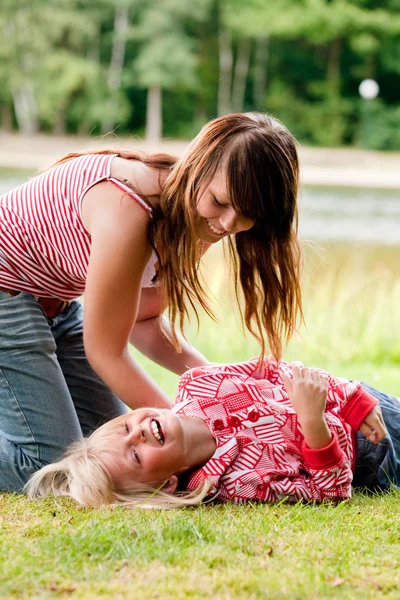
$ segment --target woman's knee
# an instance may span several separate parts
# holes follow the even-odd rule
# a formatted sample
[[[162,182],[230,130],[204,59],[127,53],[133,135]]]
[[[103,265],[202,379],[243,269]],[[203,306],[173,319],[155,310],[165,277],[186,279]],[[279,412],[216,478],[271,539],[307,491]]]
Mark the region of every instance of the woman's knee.
[[[32,457],[21,454],[21,460],[18,462],[0,460],[0,491],[7,492],[22,493],[26,484],[32,475],[44,466],[44,463]]]
[[[48,433],[48,439],[45,444],[33,443],[17,443],[18,436],[13,436],[2,434],[0,436],[0,491],[21,492],[31,476],[37,471],[48,464],[59,460],[66,450],[70,443],[82,438],[82,434],[69,439],[65,445],[55,441],[56,436],[54,431]]]

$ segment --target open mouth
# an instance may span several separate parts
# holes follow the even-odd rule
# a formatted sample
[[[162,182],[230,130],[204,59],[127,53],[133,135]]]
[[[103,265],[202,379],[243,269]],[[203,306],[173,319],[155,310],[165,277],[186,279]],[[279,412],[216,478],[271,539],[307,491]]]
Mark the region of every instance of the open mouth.
[[[221,236],[226,233],[223,230],[222,231],[218,229],[214,226],[206,219],[208,226],[212,232],[216,235]]]
[[[158,442],[162,445],[164,445],[165,439],[164,433],[158,420],[154,419],[152,419],[150,423],[150,428],[153,435]]]

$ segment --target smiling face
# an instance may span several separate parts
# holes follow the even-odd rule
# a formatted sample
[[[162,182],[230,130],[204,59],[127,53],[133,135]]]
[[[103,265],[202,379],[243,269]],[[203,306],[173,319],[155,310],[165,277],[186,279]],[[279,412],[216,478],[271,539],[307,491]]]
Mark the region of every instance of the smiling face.
[[[189,469],[205,463],[214,453],[216,445],[211,431],[203,420],[176,414],[167,409],[141,408],[113,420],[102,427],[92,435],[93,445],[104,449],[98,455],[117,489],[126,490],[135,482],[157,487],[164,485],[163,490],[173,494],[178,482],[178,475]]]
[[[101,459],[113,481],[118,487],[123,488],[132,481],[148,484],[162,484],[174,474],[178,473],[185,467],[186,451],[186,443],[181,418],[168,410],[143,408],[117,418],[113,426],[114,436],[109,441],[110,451],[106,451],[101,455]]]
[[[254,221],[238,212],[232,205],[229,200],[229,196],[227,188],[225,170],[219,169],[210,182],[200,193],[197,204],[196,227],[196,231],[198,238],[207,243],[214,243],[227,236],[251,229],[254,225]]]

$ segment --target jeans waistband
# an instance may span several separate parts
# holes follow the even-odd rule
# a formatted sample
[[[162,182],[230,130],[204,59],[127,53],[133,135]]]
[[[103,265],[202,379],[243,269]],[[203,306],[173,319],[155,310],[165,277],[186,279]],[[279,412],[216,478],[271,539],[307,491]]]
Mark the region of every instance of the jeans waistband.
[[[70,302],[61,300],[57,298],[50,298],[33,295],[34,299],[38,302],[44,311],[47,317],[52,318],[57,316],[62,313],[66,309]],[[0,292],[4,292],[14,296],[18,295],[22,291],[13,290],[4,288],[0,288]]]

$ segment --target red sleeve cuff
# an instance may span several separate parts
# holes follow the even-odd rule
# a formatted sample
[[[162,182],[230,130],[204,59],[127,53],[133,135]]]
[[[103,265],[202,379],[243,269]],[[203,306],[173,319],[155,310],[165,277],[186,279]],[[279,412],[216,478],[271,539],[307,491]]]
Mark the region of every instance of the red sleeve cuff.
[[[353,430],[357,431],[364,420],[374,407],[378,404],[378,400],[360,386],[359,388],[353,396],[343,407],[340,414],[344,421],[350,425]]]
[[[342,461],[344,454],[340,446],[336,435],[332,432],[332,442],[327,446],[320,449],[309,449],[304,440],[302,446],[302,450],[304,461],[307,467],[318,470],[319,469],[327,469],[332,468]]]

